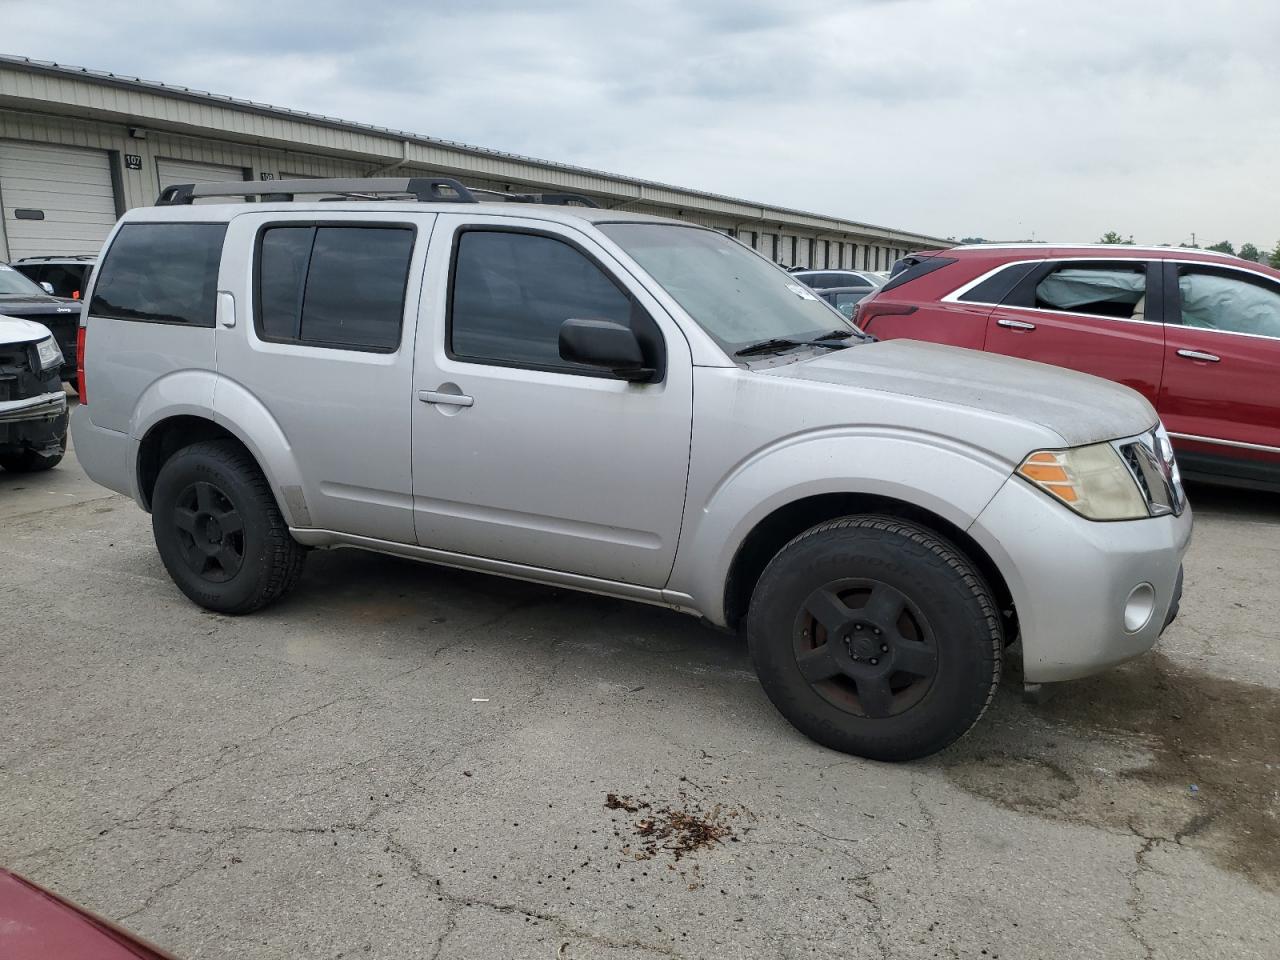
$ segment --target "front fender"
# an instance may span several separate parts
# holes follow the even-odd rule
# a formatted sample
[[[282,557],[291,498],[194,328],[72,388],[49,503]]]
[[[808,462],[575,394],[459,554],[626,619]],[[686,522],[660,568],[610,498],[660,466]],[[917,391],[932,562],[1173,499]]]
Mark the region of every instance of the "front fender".
[[[732,562],[749,533],[774,511],[805,498],[829,494],[863,494],[895,499],[931,512],[966,530],[1011,474],[1011,466],[985,452],[942,437],[881,428],[850,428],[796,436],[756,452],[710,483],[707,494],[695,500],[693,475],[684,529],[669,589],[693,597],[695,607],[716,625],[726,626],[725,587]]]

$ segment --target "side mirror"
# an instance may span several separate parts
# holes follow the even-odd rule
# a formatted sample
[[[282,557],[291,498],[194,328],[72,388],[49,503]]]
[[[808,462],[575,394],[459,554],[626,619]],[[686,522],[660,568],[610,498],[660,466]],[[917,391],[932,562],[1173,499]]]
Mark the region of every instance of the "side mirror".
[[[617,378],[633,382],[652,382],[659,371],[647,365],[642,347],[634,331],[628,326],[612,321],[584,319],[568,319],[562,323],[559,332],[559,351],[561,358],[567,361],[609,369]]]
[[[45,281],[41,281],[39,285],[48,295],[53,295],[55,291],[53,285],[49,282]]]

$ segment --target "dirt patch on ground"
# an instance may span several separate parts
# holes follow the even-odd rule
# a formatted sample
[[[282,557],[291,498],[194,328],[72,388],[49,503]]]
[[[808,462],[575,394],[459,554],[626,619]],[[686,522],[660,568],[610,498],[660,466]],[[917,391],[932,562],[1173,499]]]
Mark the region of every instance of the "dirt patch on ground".
[[[660,807],[628,795],[607,794],[604,807],[628,815],[622,824],[615,819],[614,835],[623,840],[622,853],[635,860],[650,860],[666,854],[677,862],[690,854],[727,842],[738,842],[740,836],[751,828],[744,823],[751,816],[738,808],[717,803],[706,806],[686,790],[680,790],[674,803]]]
[[[1280,690],[1216,677],[1177,666],[1161,654],[1153,654],[1094,678],[1064,685],[1046,705],[1032,707],[1008,698],[996,708],[1004,718],[982,727],[938,761],[952,781],[968,791],[1012,809],[1081,824],[1128,831],[1145,840],[1187,845],[1201,850],[1217,864],[1268,890],[1280,890]]]

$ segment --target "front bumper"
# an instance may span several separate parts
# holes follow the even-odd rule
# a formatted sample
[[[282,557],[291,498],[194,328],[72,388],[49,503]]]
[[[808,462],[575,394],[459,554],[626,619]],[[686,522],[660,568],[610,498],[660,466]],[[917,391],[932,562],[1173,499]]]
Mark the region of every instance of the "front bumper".
[[[1043,683],[1074,679],[1096,673],[1147,651],[1176,613],[1182,585],[1182,559],[1190,543],[1193,521],[1189,506],[1181,515],[1113,522],[1094,522],[1079,516],[1016,477],[1006,482],[968,531],[998,564],[1014,599],[1022,638],[1025,683]],[[1149,618],[1135,630],[1126,629],[1125,610],[1133,590],[1146,583],[1154,593]]]
[[[67,402],[65,393],[59,390],[33,397],[0,402],[0,447],[13,448],[31,448],[42,452],[60,447],[67,432],[68,420]]]

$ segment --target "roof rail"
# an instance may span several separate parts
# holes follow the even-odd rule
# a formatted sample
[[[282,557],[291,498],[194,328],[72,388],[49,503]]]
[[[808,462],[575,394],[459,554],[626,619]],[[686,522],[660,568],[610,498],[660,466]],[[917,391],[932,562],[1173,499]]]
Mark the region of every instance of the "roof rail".
[[[324,199],[345,199],[368,200],[410,197],[420,202],[478,203],[481,195],[509,202],[571,206],[598,207],[597,203],[584,195],[565,193],[517,193],[478,188],[469,188],[456,179],[444,177],[306,179],[254,182],[236,181],[196,184],[177,184],[165,188],[156,201],[156,206],[189,205],[199,198],[216,197],[241,198],[255,197],[261,202],[288,202],[303,194],[324,195]]]
[[[219,183],[177,184],[164,188],[156,202],[156,206],[192,204],[195,199],[210,197],[258,197],[262,202],[291,201],[299,194],[335,194],[348,196],[352,199],[377,199],[379,195],[407,195],[420,202],[443,202],[474,203],[479,202],[470,190],[456,179],[443,177],[413,177],[409,178],[361,178],[276,180],[259,182],[233,181]]]
[[[598,208],[599,204],[585,195],[569,193],[520,193],[494,190],[485,188],[469,187],[469,191],[474,194],[496,197],[505,202],[542,204],[547,205],[578,206]]]
[[[97,254],[68,254],[66,255],[51,255],[31,256],[23,257],[11,262],[20,263],[45,262],[60,260],[97,260]]]

